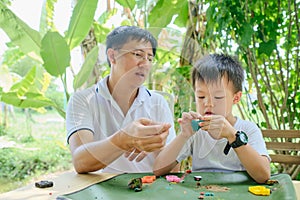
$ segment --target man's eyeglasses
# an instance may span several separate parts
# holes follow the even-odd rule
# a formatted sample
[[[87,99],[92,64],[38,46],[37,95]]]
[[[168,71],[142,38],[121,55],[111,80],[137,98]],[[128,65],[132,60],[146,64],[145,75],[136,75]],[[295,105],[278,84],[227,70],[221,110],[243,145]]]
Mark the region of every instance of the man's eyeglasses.
[[[154,59],[155,58],[151,55],[147,55],[144,51],[140,50],[131,50],[133,51],[122,49],[117,49],[117,50],[132,54],[136,59],[140,61],[142,60],[146,60],[151,63],[153,63]]]

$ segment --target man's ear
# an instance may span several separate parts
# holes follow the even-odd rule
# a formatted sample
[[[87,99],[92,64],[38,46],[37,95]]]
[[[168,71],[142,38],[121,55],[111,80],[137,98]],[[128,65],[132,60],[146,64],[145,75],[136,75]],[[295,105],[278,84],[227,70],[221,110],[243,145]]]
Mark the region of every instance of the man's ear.
[[[234,94],[233,103],[236,104],[241,100],[242,92],[243,91],[239,91]]]
[[[107,55],[108,59],[110,62],[110,63],[115,64],[115,57],[114,53],[115,53],[113,49],[111,48],[110,47],[107,51]]]

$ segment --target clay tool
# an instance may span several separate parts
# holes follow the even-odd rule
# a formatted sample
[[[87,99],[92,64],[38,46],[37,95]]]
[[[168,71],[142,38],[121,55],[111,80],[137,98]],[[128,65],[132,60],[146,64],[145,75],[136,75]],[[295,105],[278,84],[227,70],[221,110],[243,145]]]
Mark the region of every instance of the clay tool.
[[[186,170],[186,172],[184,173],[180,179],[180,182],[184,182],[185,177],[193,171],[190,170]]]

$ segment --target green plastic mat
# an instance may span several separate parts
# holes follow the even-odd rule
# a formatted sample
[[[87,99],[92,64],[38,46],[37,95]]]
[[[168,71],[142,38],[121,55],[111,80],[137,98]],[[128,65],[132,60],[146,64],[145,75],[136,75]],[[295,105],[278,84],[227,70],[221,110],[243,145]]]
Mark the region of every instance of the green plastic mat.
[[[268,196],[258,196],[253,194],[248,191],[248,186],[258,186],[245,172],[225,173],[194,172],[186,176],[183,183],[170,183],[163,177],[158,177],[153,183],[147,184],[143,184],[142,191],[138,192],[128,188],[129,181],[134,178],[141,178],[144,176],[153,174],[123,174],[103,182],[91,186],[83,190],[74,193],[61,196],[56,199],[66,199],[81,200],[85,199],[89,200],[115,200],[119,199],[126,200],[146,200],[153,199],[157,200],[180,199],[195,200],[199,198],[201,191],[204,199],[226,199],[235,200],[233,199],[244,200],[268,199],[277,200],[296,200],[296,196],[294,187],[290,178],[287,174],[282,174],[272,175],[271,179],[279,182],[273,185],[260,185],[271,189],[272,193]],[[194,176],[202,176],[202,180],[200,182],[200,187],[194,179]],[[179,177],[183,174],[173,174]],[[214,196],[204,196],[209,194]]]

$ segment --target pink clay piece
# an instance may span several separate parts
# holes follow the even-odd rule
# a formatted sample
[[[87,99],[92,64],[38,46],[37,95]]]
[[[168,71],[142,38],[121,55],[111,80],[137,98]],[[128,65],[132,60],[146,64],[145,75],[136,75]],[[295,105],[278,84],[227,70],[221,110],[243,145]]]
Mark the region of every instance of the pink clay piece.
[[[178,176],[172,175],[167,175],[166,178],[167,181],[170,182],[176,182],[177,183],[181,181],[181,180]]]

